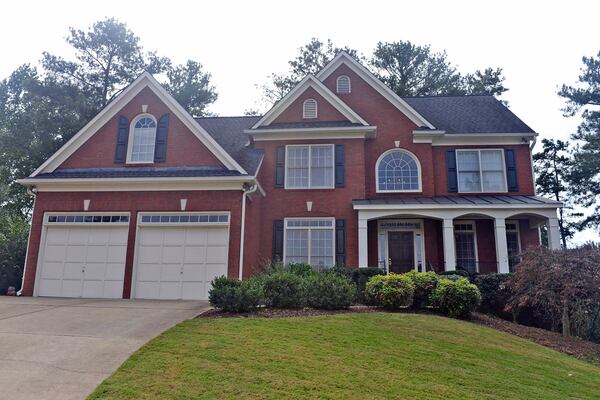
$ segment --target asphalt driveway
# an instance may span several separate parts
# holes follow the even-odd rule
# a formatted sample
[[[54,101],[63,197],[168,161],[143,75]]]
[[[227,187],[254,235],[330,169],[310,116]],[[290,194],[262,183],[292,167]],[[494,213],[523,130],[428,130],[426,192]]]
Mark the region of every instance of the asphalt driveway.
[[[0,297],[0,397],[14,399],[84,399],[104,379],[109,375],[136,350],[149,340],[170,327],[186,319],[192,318],[210,306],[204,301],[99,300],[93,299],[28,298]]]

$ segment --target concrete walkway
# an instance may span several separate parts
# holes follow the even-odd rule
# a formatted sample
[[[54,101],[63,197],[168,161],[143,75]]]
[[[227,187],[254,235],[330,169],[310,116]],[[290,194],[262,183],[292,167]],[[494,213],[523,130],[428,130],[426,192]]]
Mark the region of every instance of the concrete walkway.
[[[118,300],[0,297],[0,396],[9,399],[84,399],[94,388],[117,368],[136,350],[149,340],[179,322],[194,317],[210,307],[206,301],[174,301]]]

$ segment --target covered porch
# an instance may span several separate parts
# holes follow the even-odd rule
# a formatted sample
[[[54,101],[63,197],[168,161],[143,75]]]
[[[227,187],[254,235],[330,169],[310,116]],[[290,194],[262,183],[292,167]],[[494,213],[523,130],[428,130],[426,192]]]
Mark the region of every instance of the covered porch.
[[[555,249],[560,247],[557,213],[561,203],[535,196],[473,196],[412,197],[359,200],[353,202],[354,209],[358,211],[358,259],[360,267],[376,266],[390,272],[403,273],[411,270],[440,272],[461,269],[471,273],[510,272],[518,262],[520,251],[540,244],[539,226],[548,226],[548,241],[551,248]]]

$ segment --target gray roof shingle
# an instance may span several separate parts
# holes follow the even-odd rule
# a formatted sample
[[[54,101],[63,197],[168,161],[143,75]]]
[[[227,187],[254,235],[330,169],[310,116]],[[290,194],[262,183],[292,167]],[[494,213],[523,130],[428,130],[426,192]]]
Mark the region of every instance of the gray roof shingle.
[[[420,97],[402,97],[406,102],[438,129],[445,130],[448,134],[457,133],[535,133],[532,129],[493,96],[424,96]]]
[[[263,157],[263,151],[259,149],[255,149],[247,146],[250,140],[244,129],[250,129],[262,116],[239,116],[237,117],[201,117],[195,119],[218,143],[221,147],[243,167],[249,175],[254,175]]]

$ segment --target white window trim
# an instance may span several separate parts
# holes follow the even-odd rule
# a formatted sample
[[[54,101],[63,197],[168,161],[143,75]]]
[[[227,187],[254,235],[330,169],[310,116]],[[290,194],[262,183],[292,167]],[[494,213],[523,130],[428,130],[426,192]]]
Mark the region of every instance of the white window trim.
[[[336,93],[341,94],[350,94],[351,92],[351,80],[349,76],[345,75],[341,75],[337,77],[336,82]],[[340,92],[339,86],[339,82],[341,78],[342,79],[345,78],[348,80],[348,91],[346,92]]]
[[[317,119],[318,117],[318,103],[315,99],[311,98],[304,100],[303,105],[303,119]],[[315,108],[315,112],[314,116],[307,116],[306,111],[306,103],[311,101],[314,102]]]
[[[379,156],[375,165],[376,180],[375,181],[376,189],[376,193],[418,193],[422,192],[422,182],[421,165],[419,160],[417,156],[409,150],[401,148],[394,148],[386,151]],[[415,160],[417,166],[418,178],[418,189],[414,190],[379,190],[379,165],[385,156],[391,153],[397,151],[406,153],[409,155]]]
[[[54,227],[67,226],[94,226],[100,227],[113,226],[111,227],[120,226],[128,226],[131,220],[131,216],[129,212],[113,211],[115,212],[109,211],[95,212],[91,211],[85,212],[65,212],[59,211],[55,212],[49,211],[45,211],[43,219],[43,226],[50,226]],[[128,222],[49,222],[49,217],[53,215],[71,215],[76,216],[80,215],[85,216],[128,216]]]
[[[138,120],[145,117],[151,118],[155,123],[156,127],[155,132],[155,138],[154,151],[156,144],[156,137],[158,126],[158,122],[156,118],[151,114],[146,113],[142,113],[133,118],[132,122],[130,123],[127,148],[127,157],[126,164],[154,164],[154,158],[150,161],[132,161],[131,156],[132,158],[133,143],[134,131],[134,127]]]
[[[306,144],[304,145],[286,145],[285,152],[284,189],[291,190],[299,190],[322,189],[335,189],[335,144]],[[312,186],[311,177],[311,173],[312,167],[311,163],[312,155],[312,147],[322,147],[327,146],[331,147],[333,164],[332,167],[332,184],[329,186]],[[308,187],[290,187],[288,183],[288,159],[289,161],[288,153],[288,149],[292,147],[309,147],[308,162]]]
[[[477,236],[476,221],[474,220],[454,220],[453,226],[464,224],[471,224],[473,230],[463,231],[456,231],[455,228],[453,234],[469,233],[473,233],[474,246],[474,250],[475,262],[476,272],[479,273],[479,268],[478,245]],[[455,241],[455,254],[456,252],[456,239]]]
[[[503,148],[482,148],[480,149],[456,149],[456,169],[458,189],[458,193],[506,193],[508,192],[506,168],[506,163],[505,156]],[[481,151],[500,151],[501,153],[504,182],[505,190],[501,191],[488,191],[484,190],[483,185],[483,175],[481,165]],[[475,150],[478,154],[479,167],[479,171],[481,186],[481,191],[467,191],[461,190],[460,179],[460,175],[459,160],[458,153],[463,152],[475,152]]]
[[[311,253],[311,231],[314,229],[321,230],[325,230],[327,229],[332,231],[333,240],[332,241],[332,254],[333,262],[332,266],[335,265],[336,257],[336,231],[335,218],[331,217],[325,217],[321,218],[317,217],[306,218],[298,217],[291,217],[287,218],[284,218],[284,227],[283,250],[283,260],[284,264],[287,264],[286,259],[287,237],[287,233],[288,229],[295,230],[308,230],[308,241],[307,245],[308,253],[308,264],[312,266],[311,261],[312,254]],[[293,220],[320,221],[326,220],[332,222],[331,228],[327,227],[288,227],[288,221],[295,221]]]
[[[142,212],[138,213],[137,222],[138,226],[177,227],[203,226],[210,227],[229,226],[231,219],[231,213],[226,211],[216,211],[212,212],[208,211],[209,212]],[[142,219],[145,216],[158,216],[156,215],[163,216],[227,216],[228,221],[226,222],[215,221],[211,222],[206,221],[202,222],[143,222]]]

